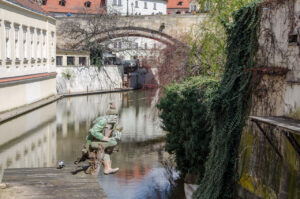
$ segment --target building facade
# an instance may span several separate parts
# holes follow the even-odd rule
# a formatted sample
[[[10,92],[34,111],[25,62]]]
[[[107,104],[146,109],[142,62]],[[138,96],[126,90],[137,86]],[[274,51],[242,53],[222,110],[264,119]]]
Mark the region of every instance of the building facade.
[[[122,60],[129,60],[138,59],[142,61],[142,60],[147,59],[156,59],[158,58],[160,54],[162,49],[163,49],[167,46],[166,45],[152,39],[140,37],[126,37],[128,38],[113,39],[109,45],[109,47],[116,56]]]
[[[90,66],[90,53],[89,51],[85,51],[71,50],[57,49],[56,54],[56,66]]]
[[[191,9],[190,6],[190,0],[168,0],[167,7],[167,13],[170,14],[182,14],[189,13]]]
[[[147,15],[166,14],[167,4],[166,0],[46,0],[42,2],[42,7],[47,11],[53,13],[57,17],[83,15],[88,14],[92,15],[97,14],[103,14],[122,15],[124,16],[129,15]]]
[[[155,15],[160,14],[165,15],[167,10],[167,2],[164,0],[106,0],[106,5],[107,13],[112,14],[117,14],[125,16],[132,15]]]
[[[105,0],[45,0],[41,2],[41,4],[42,8],[48,12],[52,13],[55,17],[74,16],[79,15],[90,14],[88,15],[100,14],[104,14],[106,13],[105,8]]]
[[[0,106],[0,112],[6,111],[18,107],[29,104],[56,94],[56,67],[55,63],[56,47],[56,20],[35,3],[29,0],[0,0],[0,97],[1,101]]]

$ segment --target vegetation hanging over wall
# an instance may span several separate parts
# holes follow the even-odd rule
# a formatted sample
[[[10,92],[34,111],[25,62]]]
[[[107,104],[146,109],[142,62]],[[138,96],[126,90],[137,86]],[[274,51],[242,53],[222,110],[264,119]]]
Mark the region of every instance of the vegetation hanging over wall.
[[[233,14],[233,23],[226,24],[227,36],[227,59],[224,72],[219,89],[213,99],[210,111],[212,120],[213,131],[210,146],[210,152],[205,167],[205,173],[198,190],[194,193],[193,197],[199,199],[228,199],[234,198],[236,183],[238,179],[237,172],[237,162],[238,148],[242,131],[249,108],[251,86],[250,85],[251,73],[249,69],[254,66],[254,58],[258,49],[258,33],[260,22],[260,8],[258,2],[254,2],[243,7]]]
[[[227,36],[226,45],[226,62],[220,85],[215,81],[203,76],[192,78],[180,84],[174,84],[166,88],[166,95],[161,101],[159,107],[162,112],[161,116],[164,129],[169,132],[166,141],[166,150],[170,153],[175,155],[177,167],[183,174],[190,173],[198,176],[201,181],[199,188],[192,196],[197,199],[231,199],[235,197],[235,185],[238,180],[237,171],[237,164],[238,148],[242,131],[249,108],[250,97],[251,93],[251,69],[254,65],[254,58],[258,49],[258,35],[261,11],[258,2],[254,2],[243,7],[233,14],[231,23],[228,16],[228,21],[223,21]]]
[[[161,117],[163,120],[163,129],[169,132],[166,139],[166,150],[171,154],[175,154],[175,160],[177,165],[177,169],[184,175],[188,173],[201,179],[204,173],[204,166],[209,150],[208,144],[211,138],[211,125],[208,110],[213,94],[218,89],[218,81],[205,77],[200,76],[187,79],[182,84],[173,84],[165,89],[165,97],[161,99],[161,101],[158,107],[162,112]]]

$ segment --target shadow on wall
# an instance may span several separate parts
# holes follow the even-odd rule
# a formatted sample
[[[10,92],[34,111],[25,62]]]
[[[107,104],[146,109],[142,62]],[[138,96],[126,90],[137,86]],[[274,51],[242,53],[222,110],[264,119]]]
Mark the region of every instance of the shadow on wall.
[[[157,76],[157,68],[140,68],[135,71],[136,72],[130,73],[129,74],[129,86],[135,89],[139,89],[141,88],[145,89],[150,88],[156,88],[159,86],[159,82]]]

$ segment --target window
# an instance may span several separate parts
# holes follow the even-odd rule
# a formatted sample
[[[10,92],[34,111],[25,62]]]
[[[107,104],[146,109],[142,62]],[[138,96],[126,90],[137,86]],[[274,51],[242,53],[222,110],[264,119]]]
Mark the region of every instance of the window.
[[[86,57],[79,57],[79,65],[84,66],[86,66]]]
[[[138,1],[135,1],[135,8],[138,8]]]
[[[135,43],[135,48],[138,49],[138,43]]]
[[[154,8],[152,9],[156,10],[157,9],[156,6],[156,2],[154,2]]]
[[[86,1],[84,4],[84,5],[86,8],[90,8],[91,6],[91,2],[90,1]]]
[[[55,49],[54,45],[55,37],[55,33],[53,32],[51,32],[51,58],[54,59],[55,55]]]
[[[19,60],[20,56],[19,40],[19,26],[15,26],[15,59],[18,60]]]
[[[118,6],[122,6],[122,0],[118,0]]]
[[[180,0],[177,5],[182,6],[183,4],[182,0],[181,2]]]
[[[35,54],[34,41],[34,29],[31,29],[30,32],[30,36],[31,42],[30,40],[31,52],[31,58],[34,59],[35,58]]]
[[[47,59],[47,48],[46,41],[47,35],[46,31],[43,31],[43,58],[46,59]]]
[[[2,50],[1,47],[2,49],[2,40],[0,36],[0,64],[1,66],[2,53],[1,54]],[[1,27],[1,22],[2,22],[0,19],[0,30],[2,30]]]
[[[42,51],[41,47],[41,43],[40,39],[41,35],[41,31],[39,30],[37,30],[37,58],[40,59],[41,59],[41,49]]]
[[[113,0],[113,5],[117,5],[117,0]]]
[[[147,43],[145,43],[144,46],[145,49],[147,49]]]
[[[76,59],[72,56],[67,56],[67,65],[69,66],[70,65],[74,65],[74,59]]]
[[[5,34],[6,40],[5,45],[6,59],[11,59],[11,50],[10,35],[10,24],[6,23],[8,24],[5,24]]]
[[[23,55],[24,59],[27,59],[28,55],[27,42],[27,27],[23,27]]]
[[[295,35],[289,35],[288,38],[288,43],[290,44],[295,43],[296,44],[298,39],[298,35],[294,34]]]
[[[62,66],[62,56],[56,56],[56,65],[58,66]]]
[[[144,9],[147,9],[147,2],[144,2]]]
[[[46,5],[47,4],[47,0],[42,0],[42,5]]]
[[[66,0],[60,0],[59,3],[59,5],[64,6],[66,5]]]
[[[121,49],[122,47],[122,42],[120,40],[118,43],[118,48]]]
[[[114,42],[114,48],[116,49],[118,47],[118,43],[116,42]]]

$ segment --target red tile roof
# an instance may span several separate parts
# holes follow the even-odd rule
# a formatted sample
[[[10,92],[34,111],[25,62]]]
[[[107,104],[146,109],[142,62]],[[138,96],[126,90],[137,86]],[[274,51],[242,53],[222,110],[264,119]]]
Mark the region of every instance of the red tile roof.
[[[171,9],[169,8],[174,9],[172,8],[181,9],[189,9],[190,0],[168,0],[167,5],[167,9]]]
[[[7,0],[7,1],[15,4],[24,8],[26,8],[32,11],[42,14],[50,16],[52,15],[50,13],[46,11],[34,1],[32,0]]]
[[[68,13],[85,14],[83,13],[90,14],[96,14],[104,11],[100,8],[104,4],[100,2],[106,2],[103,0],[65,0],[65,6],[63,6],[59,4],[60,0],[47,0],[47,1],[46,5],[42,6],[46,11],[56,13]],[[85,2],[89,2],[91,3],[89,8],[87,7],[85,7]]]

